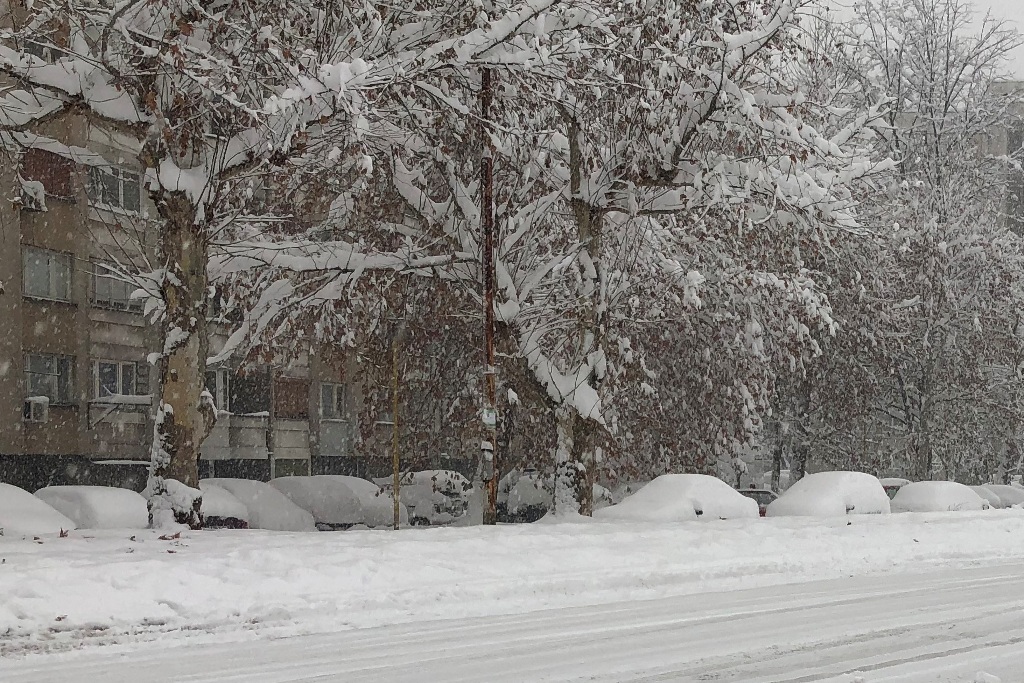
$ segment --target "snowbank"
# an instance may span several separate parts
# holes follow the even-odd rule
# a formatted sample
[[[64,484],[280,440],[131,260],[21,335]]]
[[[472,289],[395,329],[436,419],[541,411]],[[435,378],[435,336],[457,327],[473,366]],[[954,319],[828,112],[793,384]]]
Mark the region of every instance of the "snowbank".
[[[360,478],[338,475],[282,477],[269,482],[301,508],[311,513],[317,524],[332,528],[343,528],[362,523],[369,527],[384,527],[393,523],[393,498],[382,491],[376,484]],[[401,524],[408,524],[408,512],[404,505],[400,505]]]
[[[201,487],[205,491],[207,486],[217,486],[227,491],[246,507],[249,528],[283,531],[316,531],[315,523],[312,515],[296,505],[278,489],[266,483],[253,480],[225,478],[211,478],[201,481]]]
[[[74,522],[39,498],[20,488],[0,482],[0,528],[2,535],[7,537],[24,535],[55,534],[76,528]]]
[[[98,486],[51,486],[39,490],[34,495],[70,519],[81,529],[137,529],[146,528],[149,522],[146,500],[139,494],[129,489]]]
[[[201,510],[203,515],[213,526],[229,520],[238,520],[248,524],[248,512],[247,507],[227,490],[209,482],[209,480],[204,480],[199,483],[202,494],[202,503]]]
[[[834,517],[850,514],[886,514],[890,512],[890,501],[880,481],[874,476],[859,472],[834,471],[810,474],[803,477],[767,507],[766,517],[791,516]]]
[[[1011,507],[1017,505],[1024,505],[1024,490],[1011,485],[1004,485],[990,484],[983,487],[988,490],[998,498],[999,502],[998,507]]]
[[[892,511],[897,512],[979,511],[988,508],[989,504],[967,486],[956,482],[942,481],[920,481],[903,486],[892,500]]]
[[[711,524],[594,523],[421,528],[392,532],[352,532],[330,535],[260,531],[183,532],[176,539],[151,530],[72,532],[69,538],[3,539],[0,572],[0,648],[7,655],[98,644],[159,640],[159,647],[319,633],[389,624],[537,612],[547,609],[666,597],[854,575],[886,576],[943,566],[960,567],[1005,563],[1012,574],[1024,557],[1024,509],[909,515],[865,515],[832,519],[792,518],[726,520]]]
[[[594,518],[625,521],[670,522],[760,517],[757,502],[741,495],[720,479],[712,476],[695,474],[667,474],[656,478],[637,492],[616,505],[594,511]]]

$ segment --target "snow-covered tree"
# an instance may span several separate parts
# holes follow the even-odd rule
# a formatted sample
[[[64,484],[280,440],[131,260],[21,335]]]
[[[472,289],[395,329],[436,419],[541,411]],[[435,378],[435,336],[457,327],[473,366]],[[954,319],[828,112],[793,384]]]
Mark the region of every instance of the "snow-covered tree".
[[[1012,441],[1022,408],[1020,307],[1022,255],[1019,237],[1008,230],[1004,214],[1006,185],[1019,169],[999,151],[993,154],[991,138],[1024,111],[1020,94],[999,86],[1008,53],[1022,41],[1007,25],[987,17],[972,25],[971,5],[963,0],[869,0],[859,4],[848,42],[865,97],[891,96],[888,118],[891,130],[880,153],[892,157],[898,164],[890,180],[875,197],[873,219],[887,242],[887,259],[878,269],[885,281],[888,322],[886,349],[873,371],[882,387],[875,427],[894,448],[881,459],[901,462],[910,476],[924,480],[940,470],[946,477],[971,476],[984,451],[991,449],[990,434]]]

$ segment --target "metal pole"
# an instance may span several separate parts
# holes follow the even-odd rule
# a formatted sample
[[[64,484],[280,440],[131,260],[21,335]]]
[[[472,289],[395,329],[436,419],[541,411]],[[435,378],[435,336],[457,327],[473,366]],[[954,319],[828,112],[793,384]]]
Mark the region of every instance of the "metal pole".
[[[482,256],[485,321],[485,375],[486,401],[483,418],[487,439],[481,447],[481,456],[484,462],[483,477],[485,488],[483,519],[485,525],[496,525],[497,482],[498,474],[497,462],[496,395],[496,371],[494,359],[494,301],[495,279],[494,242],[493,147],[487,131],[487,122],[489,118],[492,98],[492,75],[490,69],[482,69],[481,74],[480,105],[481,125],[484,146],[481,162],[482,215],[483,243]]]
[[[398,396],[399,362],[398,356],[400,331],[396,331],[392,344],[392,456],[393,478],[393,523],[395,531],[400,529],[400,467],[398,421]]]
[[[275,440],[274,437],[274,417],[276,410],[276,395],[275,388],[276,380],[276,372],[275,368],[272,364],[268,369],[269,381],[267,425],[265,435],[265,441],[268,452],[268,463],[271,479],[276,478]]]

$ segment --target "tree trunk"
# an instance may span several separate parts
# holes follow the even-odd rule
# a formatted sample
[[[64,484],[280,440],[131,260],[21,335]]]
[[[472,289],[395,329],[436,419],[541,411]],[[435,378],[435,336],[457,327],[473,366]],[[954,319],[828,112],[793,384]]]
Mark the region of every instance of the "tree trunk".
[[[208,247],[203,228],[195,223],[195,207],[182,193],[165,193],[159,205],[164,222],[160,240],[161,258],[169,272],[163,279],[161,292],[165,304],[164,345],[159,363],[160,389],[147,490],[151,526],[161,527],[176,523],[199,529],[202,523],[198,468],[200,447],[214,425],[216,414],[212,401],[204,395],[206,363],[208,352],[207,315],[207,275]]]
[[[771,482],[770,486],[771,490],[777,493],[780,491],[781,477],[781,473],[784,451],[784,445],[781,426],[773,449],[772,456]]]
[[[803,439],[800,439],[795,446],[793,452],[793,456],[791,460],[790,477],[789,484],[793,485],[805,476],[809,449]]]
[[[593,421],[576,416],[575,425],[572,458],[577,473],[576,488],[576,499],[579,503],[579,513],[585,516],[593,516],[593,487],[596,477],[596,467],[594,429]]]
[[[555,481],[553,503],[553,509],[556,515],[566,515],[580,512],[580,504],[578,494],[580,475],[578,464],[574,459],[576,428],[576,424],[580,419],[571,405],[562,404],[556,410],[556,427],[557,435],[555,461]]]
[[[926,420],[921,420],[921,432],[916,440],[913,456],[912,478],[916,481],[923,481],[930,480],[933,462],[933,457],[930,440],[929,436],[926,431],[928,426]]]

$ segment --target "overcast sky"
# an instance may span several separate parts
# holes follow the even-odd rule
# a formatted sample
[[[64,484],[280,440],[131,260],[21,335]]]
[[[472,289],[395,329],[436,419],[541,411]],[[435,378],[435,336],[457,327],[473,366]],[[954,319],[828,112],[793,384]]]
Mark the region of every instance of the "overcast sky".
[[[1019,32],[1024,33],[1024,0],[972,0],[979,18],[987,11],[991,11],[993,15],[1013,23]],[[1012,67],[1020,79],[1024,80],[1024,47],[1014,52]],[[832,0],[834,4],[840,7],[849,7],[854,0]]]
[[[1024,0],[975,0],[978,11],[983,12],[990,9],[993,15],[1015,23],[1017,30],[1024,33]],[[1018,76],[1024,80],[1024,47],[1017,50],[1014,56],[1014,67]]]

